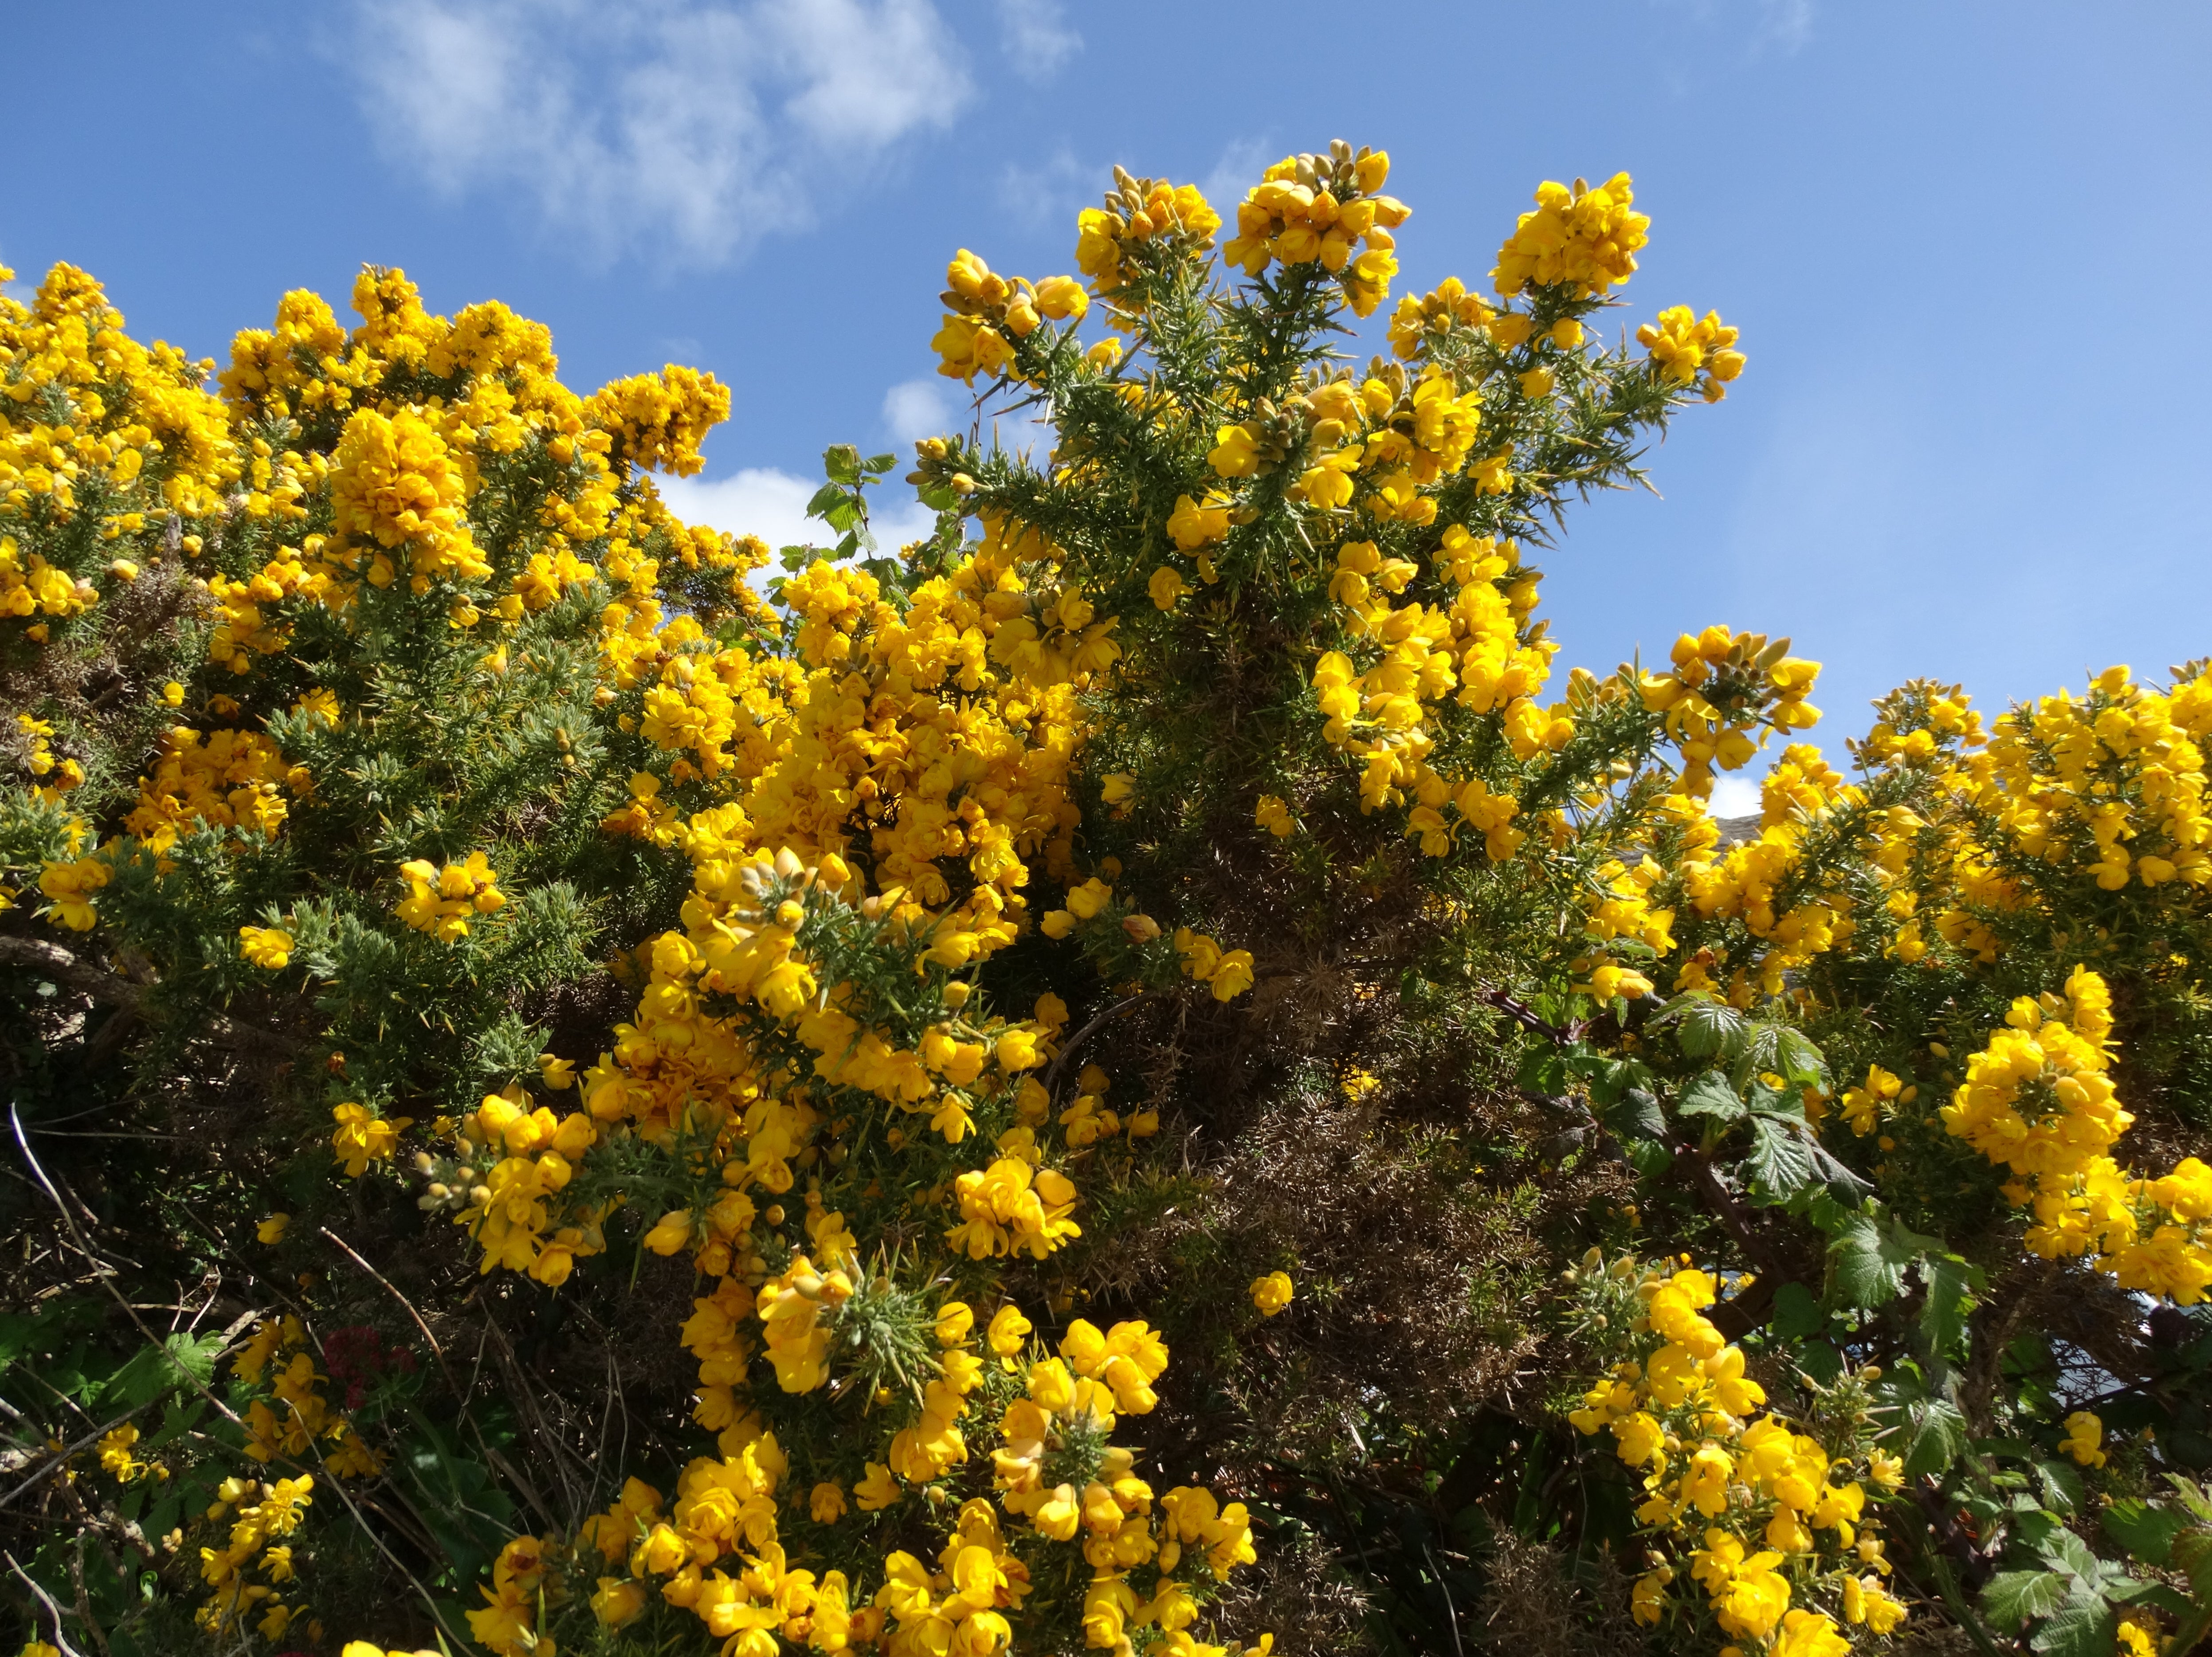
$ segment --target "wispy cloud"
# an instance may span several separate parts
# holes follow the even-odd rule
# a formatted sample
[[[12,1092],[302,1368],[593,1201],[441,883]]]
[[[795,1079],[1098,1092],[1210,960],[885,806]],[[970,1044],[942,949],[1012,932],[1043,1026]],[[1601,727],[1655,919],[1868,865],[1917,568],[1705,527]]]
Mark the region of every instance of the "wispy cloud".
[[[1701,25],[1733,30],[1755,56],[1771,46],[1790,55],[1804,47],[1811,39],[1817,10],[1816,0],[1655,0],[1668,9],[1685,12]]]
[[[1111,186],[1110,167],[1085,165],[1065,147],[1047,158],[1033,162],[1008,162],[1000,177],[1000,198],[1015,217],[1028,227],[1041,227],[1059,220],[1066,220],[1072,236],[1073,218],[1079,208],[1092,203],[1091,197]]]
[[[1279,152],[1272,151],[1264,137],[1248,137],[1233,139],[1224,146],[1210,173],[1200,183],[1201,191],[1224,220],[1233,222],[1232,204],[1242,201],[1249,190],[1260,182],[1261,173],[1279,156]]]
[[[1759,33],[1765,41],[1778,46],[1786,52],[1796,52],[1810,39],[1815,10],[1814,0],[1756,0],[1763,19]]]
[[[576,0],[357,0],[347,57],[364,111],[385,149],[441,194],[459,197],[513,192],[531,203],[548,230],[595,261],[635,252],[693,266],[726,262],[765,234],[805,226],[820,194],[884,160],[903,140],[948,125],[972,94],[962,51],[928,0],[640,0],[611,8]]]
[[[838,534],[820,520],[808,517],[805,507],[821,484],[774,468],[745,468],[721,479],[665,477],[657,483],[662,496],[678,518],[736,535],[757,535],[774,548],[800,544],[832,545]],[[870,490],[872,527],[880,545],[889,551],[931,532],[936,515],[914,500],[911,488],[894,481],[881,490]]]
[[[1018,73],[1035,80],[1043,80],[1054,73],[1084,45],[1080,35],[1068,24],[1059,0],[998,0],[1002,47]]]
[[[885,394],[882,407],[883,426],[894,442],[904,446],[921,439],[943,434],[951,428],[954,418],[952,400],[945,389],[949,382],[940,378],[921,378],[894,385]]]

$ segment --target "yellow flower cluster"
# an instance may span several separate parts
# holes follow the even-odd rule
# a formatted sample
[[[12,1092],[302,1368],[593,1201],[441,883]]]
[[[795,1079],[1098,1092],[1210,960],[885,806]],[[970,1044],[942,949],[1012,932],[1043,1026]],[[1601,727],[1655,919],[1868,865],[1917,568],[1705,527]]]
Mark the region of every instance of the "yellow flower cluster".
[[[525,1272],[551,1287],[567,1280],[576,1258],[601,1252],[603,1210],[574,1211],[573,1224],[555,1224],[552,1208],[599,1132],[588,1114],[572,1111],[558,1117],[543,1104],[532,1108],[519,1083],[501,1093],[487,1095],[468,1121],[468,1156],[479,1148],[496,1158],[467,1193],[467,1205],[458,1218],[483,1250],[482,1270],[487,1273],[496,1266]]]
[[[209,638],[209,657],[241,675],[251,671],[255,655],[273,655],[285,649],[292,636],[291,627],[269,620],[263,607],[297,598],[318,604],[327,602],[335,579],[331,567],[318,560],[313,566],[289,548],[249,579],[232,580],[217,574],[209,579],[207,588],[221,617]],[[319,551],[323,537],[310,536],[307,542]]]
[[[1740,376],[1745,361],[1744,354],[1733,349],[1740,331],[1722,325],[1717,313],[1710,311],[1699,319],[1689,307],[1674,307],[1661,311],[1656,322],[1639,326],[1636,338],[1649,349],[1655,368],[1668,379],[1682,386],[1702,381],[1701,389],[1707,402],[1720,401],[1725,395],[1725,385]]]
[[[2191,1156],[2160,1180],[2136,1179],[2123,1171],[2109,1152],[2134,1119],[2118,1102],[2111,1076],[2111,996],[2100,974],[2077,968],[2061,995],[2017,998],[1984,1048],[1968,1058],[1966,1078],[1941,1113],[1946,1128],[2014,1176],[2004,1189],[2012,1201],[2032,1211],[2026,1246],[2043,1258],[2086,1257],[2126,1288],[2191,1306],[2212,1296],[2212,1168]]]
[[[2100,673],[2087,697],[2050,696],[1997,720],[1989,748],[1986,780],[1977,792],[1978,802],[1992,809],[2002,835],[2026,856],[2073,862],[2094,876],[2101,889],[2212,883],[2212,816],[2208,816],[2203,739],[2212,731],[2212,671],[2201,672],[2163,695],[2136,684],[2124,666]]]
[[[1904,1619],[1905,1607],[1881,1584],[1890,1568],[1868,1506],[1866,1483],[1893,1489],[1901,1481],[1901,1464],[1868,1445],[1827,1446],[1771,1413],[1759,1413],[1766,1394],[1745,1372],[1744,1357],[1704,1314],[1718,1300],[1719,1283],[1695,1267],[1643,1265],[1627,1254],[1609,1262],[1594,1249],[1575,1272],[1589,1324],[1620,1357],[1569,1417],[1584,1435],[1609,1434],[1621,1462],[1642,1472],[1645,1496],[1636,1516],[1668,1554],[1634,1584],[1631,1607],[1638,1624],[1658,1625],[1677,1602],[1674,1586],[1685,1573],[1701,1588],[1723,1631],[1770,1657],[1844,1657],[1850,1648],[1838,1620],[1887,1636]]]
[[[2074,1411],[2067,1417],[2065,1422],[2066,1431],[2059,1447],[2081,1466],[2101,1467],[2107,1464],[2108,1456],[2102,1448],[2103,1423],[2098,1416],[2089,1411]]]
[[[166,732],[151,774],[141,779],[138,803],[125,822],[125,829],[152,853],[166,853],[183,834],[208,827],[229,829],[264,840],[275,838],[290,811],[284,792],[304,796],[311,782],[304,768],[288,765],[276,744],[258,733],[224,727],[207,733],[181,724]]]
[[[213,1637],[235,1639],[250,1617],[260,1638],[274,1642],[286,1632],[299,1608],[282,1599],[283,1586],[295,1581],[291,1547],[283,1539],[296,1533],[313,1499],[313,1476],[304,1474],[267,1484],[233,1478],[223,1481],[206,1516],[213,1520],[234,1514],[225,1546],[201,1548],[201,1575],[211,1592],[197,1614],[198,1624]],[[265,1581],[253,1581],[251,1575],[256,1569]]]
[[[1115,660],[1112,631],[1039,537],[989,521],[983,544],[893,608],[866,573],[817,562],[784,586],[791,659],[714,645],[689,618],[611,621],[601,641],[610,682],[667,769],[638,777],[613,828],[666,837],[693,865],[684,926],[639,952],[649,975],[634,1022],[583,1080],[585,1110],[561,1119],[519,1098],[487,1099],[431,1193],[457,1193],[485,1260],[559,1283],[574,1259],[602,1248],[601,1212],[568,1205],[568,1175],[597,1138],[634,1133],[687,1160],[705,1187],[697,1203],[664,1213],[643,1240],[658,1254],[689,1253],[705,1278],[680,1337],[698,1363],[697,1420],[717,1435],[721,1460],[696,1463],[668,1513],[650,1491],[594,1524],[589,1539],[629,1574],[604,1577],[593,1606],[609,1622],[635,1615],[653,1587],[726,1637],[776,1630],[830,1650],[883,1636],[891,1651],[997,1648],[1025,1578],[987,1502],[963,1505],[937,1573],[895,1551],[873,1605],[854,1606],[847,1581],[781,1569],[775,1500],[787,1463],[745,1394],[824,1393],[855,1360],[891,1352],[915,1388],[851,1494],[863,1513],[944,1490],[969,1460],[978,1391],[1055,1460],[1098,1454],[1118,1520],[1103,1544],[1103,1508],[1088,1485],[1033,1487],[1003,1464],[1000,1508],[1058,1542],[1091,1537],[1093,1621],[1183,1630],[1196,1605],[1166,1581],[1142,1603],[1119,1587],[1127,1568],[1182,1550],[1222,1570],[1249,1552],[1242,1509],[1197,1504],[1155,1537],[1148,1490],[1101,1443],[1116,1413],[1148,1408],[1166,1350],[1141,1325],[1119,1325],[1092,1346],[1073,1324],[1057,1357],[1027,1365],[1029,1397],[1009,1403],[969,1343],[966,1307],[939,1307],[927,1348],[898,1347],[918,1314],[895,1280],[864,1266],[843,1205],[870,1193],[841,1180],[860,1123],[873,1116],[884,1155],[975,1156],[915,1200],[951,1260],[1047,1259],[1079,1231],[1073,1164],[1115,1136],[1156,1132],[1157,1115],[1104,1112],[1105,1076],[1087,1066],[1074,1104],[1060,1111],[1036,1078],[1067,1011],[1048,996],[1031,1021],[983,1017],[963,974],[1018,936],[1034,860],[1069,880],[1066,926],[1109,913],[1110,886],[1072,877],[1073,695]],[[1185,964],[1223,999],[1251,982],[1251,956],[1189,933]],[[1012,1361],[1029,1323],[1009,1305],[991,1320],[992,1353]],[[711,779],[715,803],[682,817],[663,804],[667,790]],[[1110,928],[1121,945],[1168,947],[1156,922],[1132,914]],[[842,1514],[843,1487],[815,1478],[806,1510]],[[752,1564],[738,1576],[710,1568],[740,1543]],[[1016,1587],[969,1597],[988,1567]],[[895,1005],[868,985],[905,983]]]
[[[464,513],[465,481],[436,424],[404,408],[389,417],[373,409],[362,409],[349,419],[336,451],[330,479],[333,519],[340,536],[374,548],[366,576],[373,586],[388,586],[404,568],[389,555],[395,549],[406,549],[404,571],[415,592],[424,593],[435,580],[456,578],[481,580],[492,572],[474,544]]]
[[[1789,639],[1769,640],[1760,634],[1736,634],[1717,623],[1697,635],[1680,634],[1671,651],[1672,672],[1644,675],[1640,686],[1646,708],[1664,715],[1667,734],[1676,742],[1682,757],[1682,789],[1698,800],[1710,796],[1713,766],[1732,772],[1748,762],[1765,739],[1765,727],[1784,733],[1811,728],[1820,712],[1805,701],[1819,675],[1819,665],[1788,655]]]
[[[665,471],[678,476],[695,476],[705,464],[698,447],[710,428],[729,418],[731,391],[710,374],[672,363],[658,374],[642,374],[610,383],[585,401],[581,415],[589,425],[614,437],[612,458],[647,470]]]
[[[240,927],[240,953],[251,964],[267,970],[279,970],[288,966],[295,944],[293,936],[283,929],[249,926]]]
[[[1273,262],[1289,268],[1314,263],[1340,280],[1346,302],[1358,316],[1370,315],[1388,295],[1389,281],[1398,271],[1391,231],[1404,222],[1411,209],[1381,191],[1390,167],[1387,154],[1363,148],[1356,153],[1340,139],[1324,155],[1300,154],[1271,166],[1238,208],[1237,234],[1223,248],[1224,260],[1254,277],[1261,275]]]
[[[1449,334],[1455,327],[1468,329],[1488,326],[1500,314],[1478,295],[1469,292],[1457,277],[1450,277],[1424,296],[1402,298],[1394,312],[1388,331],[1394,355],[1408,361],[1420,355],[1435,337]]]
[[[1353,640],[1351,650],[1322,653],[1311,673],[1328,742],[1363,763],[1359,792],[1364,810],[1413,801],[1407,824],[1427,855],[1444,856],[1464,830],[1479,834],[1493,860],[1510,857],[1527,836],[1515,823],[1519,801],[1477,778],[1454,780],[1427,763],[1445,699],[1475,714],[1493,714],[1515,758],[1524,764],[1563,749],[1575,731],[1574,718],[1564,705],[1540,709],[1533,699],[1547,681],[1554,646],[1526,621],[1536,604],[1536,577],[1520,570],[1517,547],[1453,525],[1445,530],[1431,557],[1437,574],[1457,590],[1450,604],[1390,604],[1389,593],[1403,589],[1416,571],[1408,564],[1385,564],[1361,543],[1341,549],[1332,588]],[[1353,654],[1372,662],[1363,671]]]
[[[97,901],[94,895],[109,883],[113,875],[110,864],[95,854],[63,861],[48,861],[43,865],[39,883],[40,891],[48,901],[40,913],[69,931],[88,932],[97,923]]]
[[[1547,180],[1535,191],[1536,211],[1521,215],[1515,231],[1501,246],[1492,274],[1496,291],[1510,298],[1528,286],[1565,288],[1577,299],[1602,298],[1613,286],[1625,282],[1638,267],[1634,254],[1646,244],[1649,216],[1632,211],[1633,195],[1629,175],[1622,172],[1595,189],[1577,179],[1571,187]]]
[[[945,291],[939,296],[949,313],[931,344],[939,355],[939,373],[972,385],[978,372],[996,378],[1013,362],[1017,349],[1012,342],[1028,339],[1044,320],[1079,320],[1088,312],[1089,296],[1075,278],[1057,275],[1034,284],[1023,277],[1007,279],[992,273],[981,258],[963,247],[948,264]]]
[[[1222,222],[1196,186],[1135,178],[1116,165],[1114,170],[1115,186],[1100,208],[1085,209],[1079,215],[1076,263],[1100,297],[1112,300],[1119,311],[1134,313],[1144,309],[1141,296],[1131,291],[1139,270],[1160,258],[1210,248]]]
[[[101,1467],[120,1484],[127,1484],[150,1478],[159,1482],[170,1478],[168,1467],[160,1462],[148,1462],[138,1459],[133,1452],[142,1435],[135,1424],[127,1423],[104,1435],[99,1442],[98,1454]]]
[[[1604,945],[1627,938],[1662,957],[1674,950],[1672,910],[1653,907],[1650,895],[1664,877],[1664,871],[1647,855],[1632,867],[1617,859],[1606,860],[1592,875],[1595,889],[1586,901],[1584,934],[1598,947],[1572,962],[1572,969],[1584,977],[1575,987],[1602,1002],[1619,997],[1635,998],[1651,992],[1654,985],[1644,974],[1620,962]]]
[[[265,1375],[269,1378],[268,1396],[252,1398],[245,1417],[246,1456],[264,1466],[281,1456],[295,1460],[315,1455],[331,1473],[341,1478],[374,1477],[383,1467],[382,1459],[360,1438],[348,1413],[331,1406],[317,1385],[328,1378],[319,1372],[309,1351],[307,1331],[298,1316],[264,1320],[231,1363],[234,1379],[257,1389]]]
[[[470,935],[471,917],[495,913],[506,906],[507,898],[498,887],[496,871],[490,867],[485,853],[471,852],[464,861],[437,865],[425,859],[411,859],[401,865],[398,874],[409,894],[396,906],[399,920],[417,931],[432,933],[442,942],[453,943]]]
[[[2047,929],[2042,920],[2069,886],[2119,894],[2157,930],[2156,917],[2191,913],[2212,877],[2212,817],[2207,817],[2203,737],[2212,731],[2212,673],[2199,663],[2161,692],[2138,683],[2124,666],[2101,672],[2084,695],[2050,695],[2004,713],[1985,737],[1979,718],[1957,689],[1915,682],[1884,701],[1883,717],[1856,750],[1861,762],[1880,775],[1918,775],[1935,785],[1931,799],[1918,810],[1896,807],[1887,814],[1870,853],[1889,886],[1888,905],[1900,919],[1889,953],[1906,964],[1927,960],[1939,948],[1984,966],[1996,962],[2018,928]],[[2046,880],[2023,877],[2037,867],[2051,871]]]
[[[202,518],[221,511],[222,494],[240,474],[240,458],[221,403],[201,388],[212,364],[191,361],[167,344],[142,345],[123,331],[124,319],[91,276],[59,264],[50,271],[29,307],[0,295],[0,531],[10,520],[69,522],[82,510],[100,513],[102,540],[140,535],[153,519]],[[36,554],[19,564],[19,548],[0,532],[0,616],[70,616],[97,600],[90,584],[56,569]]]

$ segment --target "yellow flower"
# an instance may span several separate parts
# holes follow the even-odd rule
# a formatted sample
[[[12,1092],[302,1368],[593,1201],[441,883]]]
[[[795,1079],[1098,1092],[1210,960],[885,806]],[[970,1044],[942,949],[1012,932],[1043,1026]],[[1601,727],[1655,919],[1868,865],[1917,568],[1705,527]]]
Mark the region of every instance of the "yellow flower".
[[[952,1301],[945,1303],[937,1313],[934,1329],[935,1337],[941,1345],[948,1347],[958,1345],[967,1338],[975,1321],[973,1311],[964,1302]]]
[[[257,1238],[263,1244],[273,1245],[282,1241],[292,1217],[287,1213],[279,1212],[270,1215],[258,1223]]]
[[[2107,1455],[2101,1448],[2103,1431],[2100,1417],[2090,1411],[2075,1411],[2065,1418],[2066,1435],[2061,1440],[2060,1448],[2080,1464],[2089,1468],[2106,1466]]]
[[[1248,950],[1238,949],[1222,954],[1210,980],[1213,998],[1225,1003],[1250,987],[1254,981],[1253,958]]]
[[[1288,1275],[1279,1269],[1253,1281],[1249,1290],[1253,1302],[1264,1316],[1272,1317],[1285,1308],[1292,1298],[1293,1284]]]
[[[337,1125],[331,1141],[348,1177],[360,1178],[370,1162],[389,1159],[397,1148],[398,1131],[410,1124],[410,1119],[385,1119],[375,1117],[360,1103],[349,1102],[334,1107],[332,1114]]]
[[[810,1514],[817,1523],[833,1524],[842,1518],[847,1508],[847,1499],[842,1487],[835,1482],[825,1481],[816,1484],[810,1495]]]
[[[283,929],[245,926],[240,928],[241,954],[251,964],[268,969],[280,969],[288,965],[295,944],[292,935]]]
[[[878,1511],[889,1506],[898,1499],[899,1487],[884,1466],[871,1461],[866,1464],[865,1475],[854,1486],[854,1494],[858,1507],[864,1512]]]
[[[1162,611],[1172,610],[1188,587],[1181,574],[1171,568],[1164,566],[1156,568],[1148,583],[1148,592],[1156,607]]]

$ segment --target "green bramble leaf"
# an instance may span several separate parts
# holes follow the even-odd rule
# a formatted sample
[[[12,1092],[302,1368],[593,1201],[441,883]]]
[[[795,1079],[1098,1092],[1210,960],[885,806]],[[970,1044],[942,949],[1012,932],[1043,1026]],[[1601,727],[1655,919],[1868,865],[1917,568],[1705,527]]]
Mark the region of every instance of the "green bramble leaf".
[[[1786,1121],[1763,1113],[1753,1120],[1753,1145],[1744,1164],[1754,1191],[1769,1200],[1787,1203],[1821,1183],[1819,1169],[1808,1138]]]
[[[1710,996],[1693,992],[1672,1001],[1650,1021],[1654,1028],[1674,1024],[1677,1045],[1686,1056],[1694,1059],[1715,1057],[1732,1059],[1741,1052],[1748,1035],[1748,1022],[1741,1011]]]
[[[1774,1314],[1769,1326],[1774,1334],[1784,1339],[1801,1340],[1821,1334],[1828,1326],[1828,1314],[1817,1298],[1802,1284],[1790,1281],[1774,1291]]]
[[[1982,1592],[1982,1606],[1990,1624],[2002,1632],[2018,1634],[2030,1620],[2046,1616],[2066,1599],[2069,1580],[2062,1574],[2041,1570],[2016,1570],[2000,1573],[1991,1578]]]
[[[2140,1497],[2125,1497],[2111,1502],[2101,1515],[2101,1526],[2111,1540],[2136,1559],[2155,1567],[2164,1567],[2171,1557],[2175,1539],[2188,1524],[2187,1515],[2168,1508],[2154,1505]]]
[[[2117,1612],[2101,1594],[2078,1587],[2037,1627],[2029,1642],[2031,1648],[2049,1657],[2109,1657],[2116,1649]]]
[[[1904,1444],[1904,1472],[1908,1479],[1936,1475],[1948,1470],[1966,1449],[1971,1435],[1964,1414],[1954,1405],[1942,1398],[1920,1398],[1905,1404],[1901,1412],[1902,1418],[1892,1435]]]
[[[1692,1080],[1682,1090],[1674,1105],[1678,1114],[1686,1116],[1703,1116],[1729,1123],[1741,1119],[1747,1114],[1747,1108],[1729,1078],[1717,1071],[1707,1071]]]
[[[1933,1356],[1948,1360],[1964,1342],[1968,1315],[1975,1303],[1974,1285],[1979,1272],[1954,1255],[1941,1255],[1922,1262],[1921,1277],[1928,1292],[1919,1318],[1919,1329]]]
[[[1642,1086],[1626,1089],[1603,1114],[1604,1123],[1617,1134],[1626,1138],[1652,1141],[1664,1140],[1667,1132],[1666,1116],[1655,1094]]]

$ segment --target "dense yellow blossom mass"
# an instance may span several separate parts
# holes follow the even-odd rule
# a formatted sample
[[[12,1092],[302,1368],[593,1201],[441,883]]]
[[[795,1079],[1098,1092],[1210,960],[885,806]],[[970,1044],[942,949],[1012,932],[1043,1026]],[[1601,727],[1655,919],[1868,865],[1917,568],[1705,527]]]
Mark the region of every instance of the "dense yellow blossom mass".
[[[2212,1168],[2191,1154],[2131,1172],[2121,1146],[2187,1130],[2212,943],[2211,665],[2146,686],[2124,668],[1984,722],[1960,689],[1917,680],[1885,699],[1846,775],[1811,741],[1819,665],[1731,623],[1677,637],[1663,665],[1559,672],[1536,562],[1569,496],[1633,482],[1643,443],[1744,374],[1736,330],[1680,305],[1609,347],[1595,326],[1648,239],[1628,179],[1544,185],[1498,252],[1487,300],[1454,277],[1387,312],[1388,354],[1358,364],[1329,343],[1390,302],[1403,225],[1386,154],[1340,143],[1273,164],[1238,203],[1126,173],[1078,222],[1070,274],[1029,279],[956,250],[930,349],[984,410],[1041,410],[1043,452],[927,439],[908,480],[939,516],[922,540],[874,556],[867,495],[896,462],[833,448],[813,510],[844,542],[786,554],[677,521],[652,475],[694,476],[731,388],[676,365],[580,396],[561,383],[547,331],[493,303],[436,316],[400,271],[364,270],[350,325],[301,291],[214,366],[133,342],[92,279],[58,265],[28,305],[0,297],[0,669],[43,689],[1,731],[0,900],[15,962],[103,986],[114,1035],[170,1017],[269,1096],[250,1315],[158,1372],[205,1427],[102,1426],[80,1483],[118,1502],[184,1484],[216,1496],[163,1511],[210,1639],[328,1649],[314,1573],[352,1522],[408,1575],[449,1542],[401,1481],[466,1464],[476,1553],[430,1564],[438,1636],[509,1657],[569,1649],[1206,1657],[1273,1648],[1245,1576],[1312,1478],[1227,1380],[1240,1341],[1293,1373],[1330,1332],[1385,1330],[1355,1262],[1314,1260],[1252,1211],[1207,1136],[1278,1090],[1379,1139],[1432,1052],[1461,1053],[1413,1138],[1471,1192],[1499,1156],[1532,1213],[1554,1176],[1582,1194],[1526,1230],[1571,1266],[1546,1363],[1576,1381],[1542,1454],[1569,1457],[1632,1624],[1734,1657],[1844,1657],[1951,1603],[1936,1569],[2019,1522],[1988,1493],[2094,1486],[2141,1496],[2148,1444],[2121,1406],[2021,1387],[1996,1404],[1964,1388],[1976,1296],[2106,1280],[2170,1314],[2212,1300]],[[496,1322],[465,1387],[450,1318],[607,1319],[657,1331],[671,1398],[650,1453],[594,1450],[589,1500],[551,1479],[578,1464]],[[424,1311],[338,1232],[371,1225],[463,1301]],[[1475,1157],[1466,1114],[1510,1107],[1568,1124]],[[326,1326],[327,1270],[367,1277],[387,1324]],[[1755,822],[1713,817],[1715,779],[1765,760]],[[497,1447],[468,1407],[488,1360],[509,1392]],[[2139,1595],[2115,1639],[2148,1650],[2172,1605]]]

